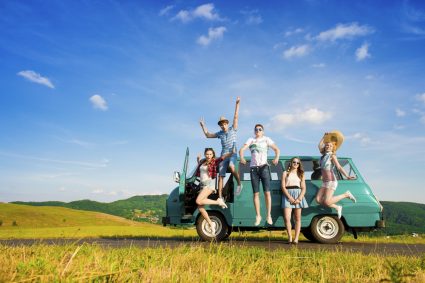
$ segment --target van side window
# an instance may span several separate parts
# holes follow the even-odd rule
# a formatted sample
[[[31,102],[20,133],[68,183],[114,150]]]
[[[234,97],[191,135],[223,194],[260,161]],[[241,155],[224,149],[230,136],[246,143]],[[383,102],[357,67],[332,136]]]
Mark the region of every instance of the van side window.
[[[347,159],[338,159],[338,161],[345,171],[350,177],[354,177],[357,178],[356,174],[355,174],[354,170],[351,165]],[[337,178],[341,180],[345,179],[343,175],[339,173],[338,175],[337,173]]]

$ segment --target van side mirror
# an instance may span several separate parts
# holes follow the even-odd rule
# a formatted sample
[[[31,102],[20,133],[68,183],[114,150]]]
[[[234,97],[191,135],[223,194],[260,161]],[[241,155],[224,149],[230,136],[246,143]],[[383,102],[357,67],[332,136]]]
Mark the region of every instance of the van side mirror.
[[[177,183],[181,182],[180,181],[180,173],[181,172],[175,171],[173,175],[173,180]]]

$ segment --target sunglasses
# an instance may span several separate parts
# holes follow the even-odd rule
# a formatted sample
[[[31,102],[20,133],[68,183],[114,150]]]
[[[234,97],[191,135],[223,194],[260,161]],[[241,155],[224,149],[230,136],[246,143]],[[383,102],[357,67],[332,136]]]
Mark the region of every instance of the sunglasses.
[[[294,161],[292,161],[292,164],[300,164],[300,162]]]
[[[259,132],[260,130],[260,132],[264,130],[261,128],[255,128],[255,132]]]

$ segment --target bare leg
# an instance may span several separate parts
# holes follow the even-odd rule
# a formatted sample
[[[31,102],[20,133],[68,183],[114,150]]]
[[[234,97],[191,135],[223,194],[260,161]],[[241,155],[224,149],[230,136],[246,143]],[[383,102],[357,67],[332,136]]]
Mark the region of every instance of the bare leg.
[[[235,169],[234,165],[230,164],[232,165],[229,165],[230,170],[233,175],[234,176],[236,180],[238,185],[241,185],[240,177],[238,173]]]
[[[201,214],[207,221],[211,226],[211,221],[206,210],[205,211],[204,205],[208,204],[213,205],[218,205],[218,201],[216,200],[214,200],[208,199],[208,197],[212,192],[212,190],[207,188],[204,188],[199,194],[196,200],[196,202],[198,206],[198,208]]]
[[[323,188],[323,187],[319,189],[315,198],[317,203],[323,205],[323,200],[326,189],[327,188]]]
[[[219,176],[218,184],[218,188],[219,198],[222,198],[222,194],[223,184],[224,176]]]
[[[294,242],[298,243],[298,241],[301,229],[301,213],[302,209],[300,208],[295,208],[294,214],[295,222],[295,235]]]
[[[267,212],[267,216],[268,218],[270,217],[271,219],[271,194],[268,190],[268,192],[264,192],[265,198],[266,208]]]
[[[253,196],[255,211],[256,211],[256,215],[257,217],[261,217],[260,210],[260,205],[259,192],[255,192],[257,193],[254,193],[254,198]]]
[[[335,191],[331,189],[326,189],[325,191],[324,200],[324,204],[329,207],[335,208],[338,206],[334,203],[336,203],[345,198],[348,198],[348,194],[346,193],[337,196],[333,196],[333,195]]]
[[[292,242],[292,236],[291,232],[292,228],[291,219],[292,208],[286,208],[285,206],[284,211],[284,220],[286,229],[288,236],[288,242]]]

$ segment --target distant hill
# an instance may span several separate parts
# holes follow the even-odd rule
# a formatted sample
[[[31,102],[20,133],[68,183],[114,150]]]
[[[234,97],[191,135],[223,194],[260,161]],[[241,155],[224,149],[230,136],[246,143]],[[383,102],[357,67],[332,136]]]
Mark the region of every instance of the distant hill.
[[[21,205],[6,203],[0,203],[0,219],[2,227],[13,226],[18,226],[22,228],[30,228],[57,227],[88,226],[136,226],[142,224],[116,216],[97,212],[76,210],[63,207],[37,207],[26,205]]]
[[[392,234],[419,233],[425,233],[425,204],[414,203],[410,202],[396,202],[382,201],[381,203],[384,208],[384,219],[385,219],[387,228],[384,230],[388,234]]]
[[[162,195],[147,195],[135,196],[130,198],[109,203],[104,203],[88,200],[80,200],[67,203],[55,201],[43,202],[15,202],[13,203],[37,206],[58,206],[81,210],[96,211],[123,217],[128,219],[147,222],[158,223],[163,215],[165,217],[165,205],[168,195],[164,194]],[[378,233],[392,234],[419,233],[425,233],[425,204],[406,202],[397,202],[381,201],[384,208],[384,216],[387,228]]]
[[[69,202],[52,201],[40,202],[11,202],[15,204],[21,204],[35,206],[52,206],[65,207],[79,210],[94,211],[110,214],[137,221],[156,223],[160,222],[161,217],[165,215],[165,205],[168,195],[165,194],[161,195],[147,195],[135,196],[127,199],[115,201],[110,203],[105,203],[89,200],[81,200]]]

